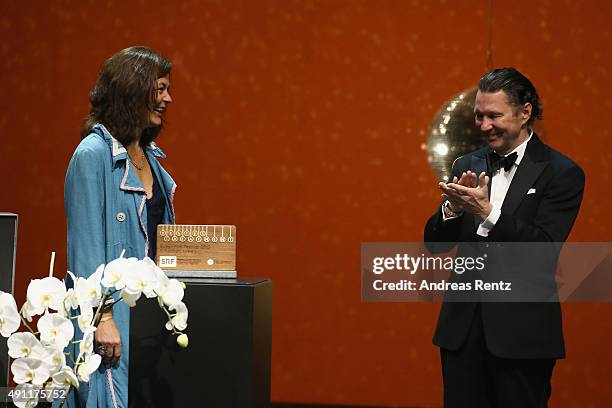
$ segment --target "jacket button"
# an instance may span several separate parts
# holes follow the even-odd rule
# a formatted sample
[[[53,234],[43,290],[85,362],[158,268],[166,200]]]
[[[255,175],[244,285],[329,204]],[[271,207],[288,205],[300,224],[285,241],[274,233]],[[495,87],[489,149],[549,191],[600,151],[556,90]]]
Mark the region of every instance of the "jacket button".
[[[125,213],[121,212],[118,212],[116,216],[117,221],[121,222],[125,221],[126,217]]]

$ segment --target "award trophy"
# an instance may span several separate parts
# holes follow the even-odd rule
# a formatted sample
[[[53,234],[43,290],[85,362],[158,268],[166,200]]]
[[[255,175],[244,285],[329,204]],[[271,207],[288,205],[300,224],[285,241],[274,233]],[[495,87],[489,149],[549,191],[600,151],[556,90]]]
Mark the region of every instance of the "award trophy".
[[[232,225],[172,225],[162,224],[157,227],[157,265],[170,277],[236,278],[236,227]]]

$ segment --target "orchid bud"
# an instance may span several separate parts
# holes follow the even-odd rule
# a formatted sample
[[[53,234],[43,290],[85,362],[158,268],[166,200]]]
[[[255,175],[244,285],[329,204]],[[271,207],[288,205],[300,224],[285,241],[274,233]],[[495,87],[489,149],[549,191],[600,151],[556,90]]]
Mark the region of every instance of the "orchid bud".
[[[185,333],[181,334],[177,337],[177,343],[181,348],[185,348],[188,346],[189,340],[187,334],[183,334]]]

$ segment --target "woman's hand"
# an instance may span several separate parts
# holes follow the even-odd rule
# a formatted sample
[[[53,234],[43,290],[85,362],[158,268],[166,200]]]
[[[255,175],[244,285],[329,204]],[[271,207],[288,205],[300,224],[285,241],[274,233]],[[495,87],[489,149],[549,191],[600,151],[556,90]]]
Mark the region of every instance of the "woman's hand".
[[[121,341],[120,334],[112,318],[111,314],[109,319],[106,314],[103,314],[102,318],[94,334],[95,342],[96,346],[95,351],[102,356],[102,360],[106,367],[108,368],[116,364],[121,355]]]

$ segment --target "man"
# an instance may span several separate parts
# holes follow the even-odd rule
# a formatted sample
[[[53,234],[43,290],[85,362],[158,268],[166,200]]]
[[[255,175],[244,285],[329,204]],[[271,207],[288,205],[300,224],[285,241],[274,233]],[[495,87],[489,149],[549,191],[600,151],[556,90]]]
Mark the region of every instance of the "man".
[[[475,124],[486,138],[488,146],[457,159],[453,165],[451,183],[439,183],[444,203],[429,220],[425,228],[425,242],[563,242],[567,239],[579,210],[584,188],[584,174],[581,168],[567,157],[545,145],[531,129],[534,120],[541,118],[542,109],[535,87],[527,78],[514,68],[495,69],[481,78],[475,104]],[[440,347],[444,386],[444,404],[446,408],[510,407],[515,408],[546,407],[551,393],[551,376],[556,360],[565,356],[560,307],[559,303],[444,302],[442,306],[433,342]]]

